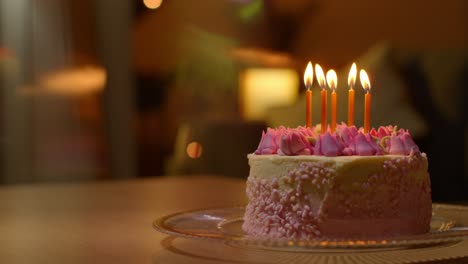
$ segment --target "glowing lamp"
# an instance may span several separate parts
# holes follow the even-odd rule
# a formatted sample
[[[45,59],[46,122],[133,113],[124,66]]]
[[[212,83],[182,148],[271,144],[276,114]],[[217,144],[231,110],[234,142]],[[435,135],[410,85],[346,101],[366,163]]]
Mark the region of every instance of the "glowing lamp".
[[[268,110],[274,107],[289,105],[293,104],[297,98],[297,89],[299,85],[299,78],[297,72],[291,69],[281,68],[252,68],[242,71],[240,78],[240,92],[241,108],[243,116],[246,120],[263,120]]]

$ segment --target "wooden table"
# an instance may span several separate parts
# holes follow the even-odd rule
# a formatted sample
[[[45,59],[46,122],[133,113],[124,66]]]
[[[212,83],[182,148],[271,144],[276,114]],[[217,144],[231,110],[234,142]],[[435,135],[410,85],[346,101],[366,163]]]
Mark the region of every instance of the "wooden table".
[[[176,212],[200,208],[235,205],[246,202],[244,192],[245,184],[244,180],[219,177],[193,176],[107,182],[5,186],[0,188],[0,263],[218,263],[222,262],[235,263],[292,263],[306,263],[304,258],[299,258],[283,253],[283,257],[278,257],[272,252],[233,247],[217,242],[190,240],[172,237],[155,231],[152,227],[152,221],[161,216]],[[427,263],[460,263],[451,261]],[[461,249],[468,249],[466,242]]]

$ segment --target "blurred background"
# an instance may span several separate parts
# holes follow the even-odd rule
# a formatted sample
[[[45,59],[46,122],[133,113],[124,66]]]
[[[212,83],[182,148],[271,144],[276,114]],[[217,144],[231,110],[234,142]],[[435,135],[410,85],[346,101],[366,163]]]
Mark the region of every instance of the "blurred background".
[[[434,201],[468,200],[467,115],[468,65],[468,2],[464,0],[441,1],[431,0],[402,1],[272,0],[209,0],[197,1],[175,0],[0,0],[0,183],[5,184],[102,180],[169,175],[212,174],[246,178],[248,174],[247,154],[254,151],[261,137],[261,131],[268,126],[297,126],[305,123],[303,74],[307,61],[318,63],[326,70],[333,68],[338,72],[338,120],[346,121],[347,77],[350,66],[354,62],[369,73],[372,85],[372,126],[392,124],[410,129],[421,149],[428,154]],[[356,85],[356,125],[362,125],[364,91]],[[313,122],[319,121],[319,96],[313,96]],[[312,91],[317,95],[319,90],[315,81]]]

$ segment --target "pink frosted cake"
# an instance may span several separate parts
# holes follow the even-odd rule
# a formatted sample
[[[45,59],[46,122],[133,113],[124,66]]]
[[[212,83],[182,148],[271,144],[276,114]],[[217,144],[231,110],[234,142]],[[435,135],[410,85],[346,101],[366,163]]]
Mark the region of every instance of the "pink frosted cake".
[[[285,128],[269,129],[263,135],[257,150],[248,156],[250,168],[250,173],[247,183],[247,195],[249,200],[244,217],[243,230],[248,234],[256,237],[293,239],[334,238],[385,238],[404,235],[422,234],[429,231],[431,215],[431,193],[426,154],[420,152],[408,131],[391,126],[374,129],[368,134],[343,124],[337,127],[336,133],[319,134],[312,128],[299,127],[294,129]]]

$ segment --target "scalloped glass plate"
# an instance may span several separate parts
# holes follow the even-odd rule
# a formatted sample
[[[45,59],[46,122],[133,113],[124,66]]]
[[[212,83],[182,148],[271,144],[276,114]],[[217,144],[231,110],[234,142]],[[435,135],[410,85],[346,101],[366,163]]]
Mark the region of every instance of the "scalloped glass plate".
[[[425,247],[457,242],[468,238],[468,206],[441,204],[433,204],[433,216],[431,222],[431,231],[425,234],[377,240],[331,239],[297,240],[274,240],[256,239],[245,234],[241,228],[243,221],[244,207],[232,207],[203,209],[177,213],[165,216],[155,220],[152,224],[156,230],[167,234],[185,238],[220,240],[232,245],[244,247],[286,251],[339,251],[349,249],[370,251],[387,249]]]

